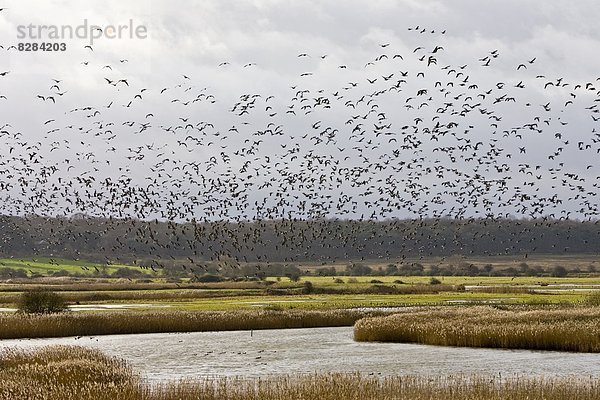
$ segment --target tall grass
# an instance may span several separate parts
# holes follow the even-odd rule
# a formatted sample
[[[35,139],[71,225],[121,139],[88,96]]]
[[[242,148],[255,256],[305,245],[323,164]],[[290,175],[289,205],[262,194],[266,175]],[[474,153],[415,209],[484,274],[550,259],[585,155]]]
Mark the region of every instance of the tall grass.
[[[157,400],[199,399],[208,400],[226,399],[231,400],[285,400],[294,399],[345,400],[384,400],[388,399],[407,400],[529,400],[535,399],[554,400],[587,400],[600,398],[600,387],[594,379],[562,378],[547,379],[541,378],[519,378],[502,380],[497,377],[471,376],[440,377],[414,376],[373,377],[356,374],[346,374],[330,373],[300,376],[272,377],[248,380],[230,379],[173,382],[148,388],[148,399]]]
[[[366,316],[378,315],[379,313],[354,310],[309,311],[305,310],[242,310],[236,311],[129,311],[70,313],[47,315],[16,314],[0,313],[0,339],[31,338],[118,334],[210,331],[249,330],[318,327],[352,326],[357,320]]]
[[[152,384],[147,383],[124,362],[105,356],[97,350],[82,347],[60,346],[27,351],[10,350],[0,354],[0,400],[19,400],[23,399],[52,400],[76,399],[81,400],[223,400],[286,400],[290,399],[351,400],[383,400],[388,399],[409,400],[498,400],[503,399],[519,400],[534,399],[557,400],[588,400],[600,398],[600,386],[594,378],[529,378],[519,377],[507,379],[485,376],[453,376],[449,377],[403,376],[381,377],[332,373],[250,379],[233,378],[184,380]]]
[[[354,338],[358,341],[406,342],[435,345],[498,348],[550,350],[581,352],[600,352],[600,309],[596,307],[583,308],[579,307],[552,309],[524,310],[502,310],[489,307],[471,307],[428,310],[364,319],[357,322],[354,327]]]
[[[116,301],[153,301],[186,300],[196,299],[217,298],[239,296],[257,296],[265,294],[265,289],[240,289],[204,290],[194,290],[183,289],[179,290],[162,290],[108,291],[58,292],[67,302],[93,302]],[[0,293],[0,304],[12,304],[18,302],[21,296],[19,293]]]
[[[513,293],[516,294],[536,294],[535,290],[527,287],[519,286],[514,286],[500,285],[498,286],[491,286],[473,287],[469,289],[470,292],[481,293],[486,293],[509,294]]]
[[[31,290],[38,289],[44,289],[63,292],[74,291],[125,291],[164,290],[193,289],[219,290],[224,289],[240,290],[245,289],[259,289],[272,284],[262,281],[242,281],[238,282],[232,281],[208,283],[178,283],[156,282],[132,282],[124,280],[110,281],[88,278],[89,279],[63,282],[59,283],[53,280],[39,281],[33,281],[27,280],[17,283],[4,283],[0,284],[0,292],[19,292],[26,288]]]
[[[106,400],[136,398],[140,390],[140,376],[132,371],[122,360],[106,356],[97,350],[73,346],[52,346],[32,351],[16,350],[5,350],[0,355],[0,399],[4,400],[33,399],[39,400],[68,399],[90,399]]]

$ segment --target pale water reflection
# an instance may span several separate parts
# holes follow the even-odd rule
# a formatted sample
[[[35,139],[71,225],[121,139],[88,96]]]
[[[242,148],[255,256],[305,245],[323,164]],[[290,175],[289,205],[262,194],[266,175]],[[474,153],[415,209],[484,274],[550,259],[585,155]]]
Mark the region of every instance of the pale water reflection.
[[[353,372],[388,375],[419,374],[437,375],[464,374],[540,375],[551,376],[569,375],[596,376],[600,371],[600,355],[554,352],[459,348],[416,345],[411,344],[361,343],[353,341],[352,327],[303,329],[170,334],[117,335],[76,338],[13,340],[0,341],[0,348],[10,346],[27,347],[54,344],[74,344],[99,348],[108,354],[118,356],[127,360],[150,380],[161,380],[188,377],[238,376],[253,377],[276,374],[312,373],[318,371]]]

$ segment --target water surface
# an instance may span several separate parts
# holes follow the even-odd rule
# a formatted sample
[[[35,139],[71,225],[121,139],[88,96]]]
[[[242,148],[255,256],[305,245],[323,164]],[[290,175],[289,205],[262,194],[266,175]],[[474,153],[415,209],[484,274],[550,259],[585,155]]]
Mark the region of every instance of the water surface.
[[[196,377],[213,377],[232,376],[255,377],[267,375],[324,372],[357,372],[380,375],[427,374],[431,375],[482,374],[564,376],[568,375],[595,376],[600,373],[600,355],[594,354],[515,350],[481,349],[388,343],[367,343],[354,341],[352,327],[324,328],[197,333],[114,335],[75,338],[0,340],[0,348],[14,346],[27,348],[52,344],[67,344],[88,346],[98,348],[108,354],[127,359],[135,369],[141,371],[150,381]]]

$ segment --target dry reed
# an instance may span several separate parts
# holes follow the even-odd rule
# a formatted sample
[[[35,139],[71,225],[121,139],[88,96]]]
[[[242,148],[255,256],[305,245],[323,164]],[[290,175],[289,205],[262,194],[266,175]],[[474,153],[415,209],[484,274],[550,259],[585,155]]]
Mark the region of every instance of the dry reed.
[[[42,289],[65,292],[72,291],[133,291],[156,290],[177,290],[181,289],[220,290],[229,289],[233,290],[254,289],[259,289],[269,285],[269,284],[263,281],[231,281],[204,283],[179,283],[157,282],[138,282],[121,279],[121,280],[103,282],[101,279],[96,279],[88,278],[88,279],[68,281],[31,281],[27,280],[17,283],[0,283],[0,292],[20,292],[25,288],[29,290]]]
[[[506,294],[535,294],[536,292],[531,288],[520,286],[483,286],[479,287],[473,287],[468,290],[471,292],[479,293]]]
[[[292,310],[240,310],[236,311],[126,311],[67,313],[44,315],[0,313],[0,339],[56,337],[118,334],[217,331],[274,329],[320,327],[352,326],[357,320],[366,316],[380,315],[378,313],[355,310],[330,310],[326,311]]]
[[[131,301],[178,301],[194,299],[217,298],[239,296],[257,296],[266,294],[265,289],[242,289],[238,290],[230,289],[215,290],[193,289],[182,289],[178,290],[143,290],[127,291],[123,290],[117,291],[106,291],[58,292],[64,300],[71,303],[84,302]],[[19,301],[21,293],[0,294],[0,304],[13,304]]]
[[[0,355],[0,399],[12,400],[25,399],[47,400],[62,399],[90,399],[106,400],[134,398],[140,391],[140,377],[136,374],[121,360],[105,356],[98,350],[74,346],[51,346],[31,351],[9,349],[4,351]]]
[[[358,321],[354,328],[354,339],[359,341],[403,342],[435,345],[497,348],[548,350],[580,352],[600,352],[600,309],[592,307],[576,307],[552,309],[524,310],[502,310],[489,307],[471,307],[467,308],[451,308],[412,312],[381,317],[368,318]]]

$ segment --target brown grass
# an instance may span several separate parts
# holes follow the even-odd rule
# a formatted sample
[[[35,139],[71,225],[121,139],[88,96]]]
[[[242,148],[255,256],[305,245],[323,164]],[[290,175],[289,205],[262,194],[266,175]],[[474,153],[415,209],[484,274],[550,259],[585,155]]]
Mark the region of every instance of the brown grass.
[[[63,281],[57,282],[53,280],[38,281],[26,280],[16,283],[4,283],[0,284],[0,292],[18,292],[26,288],[31,290],[36,289],[44,289],[56,291],[122,291],[163,290],[188,289],[218,290],[227,289],[237,290],[248,289],[259,289],[269,285],[263,281],[231,281],[208,283],[178,283],[156,282],[140,282],[130,281],[122,279],[114,281],[102,281],[102,279],[85,278],[81,280]]]
[[[357,320],[366,316],[381,315],[379,313],[349,310],[312,311],[304,310],[240,310],[236,311],[128,311],[104,312],[66,313],[47,315],[16,314],[0,313],[0,339],[57,337],[115,334],[181,332],[275,329],[317,327],[352,326]]]
[[[238,296],[256,296],[266,294],[265,289],[250,289],[236,290],[232,289],[212,290],[194,289],[196,290],[184,289],[178,290],[164,290],[108,291],[57,292],[69,303],[84,302],[128,301],[173,301],[197,299],[229,297]],[[18,302],[21,294],[13,293],[0,294],[0,304],[13,304]]]
[[[491,286],[473,287],[468,290],[471,292],[479,293],[506,294],[536,294],[535,290],[527,287],[519,286],[508,286],[503,285],[499,286]]]
[[[23,399],[52,400],[76,399],[81,400],[223,400],[286,400],[290,399],[351,400],[444,400],[448,399],[461,400],[519,400],[534,399],[557,400],[588,400],[600,398],[600,386],[596,379],[571,377],[561,378],[525,377],[505,379],[482,376],[462,376],[440,377],[416,376],[369,377],[358,374],[341,374],[331,373],[295,376],[268,377],[257,379],[225,378],[175,381],[155,384],[148,384],[124,362],[105,356],[97,350],[82,347],[58,346],[29,351],[10,350],[0,354],[0,400],[19,400]]]
[[[570,351],[577,352],[600,352],[600,307],[578,307],[551,309],[525,310],[501,310],[490,307],[470,307],[468,308],[451,308],[412,312],[381,317],[369,318],[358,321],[354,328],[355,341],[407,342],[436,345],[453,346],[500,348]]]
[[[148,398],[155,400],[197,399],[214,400],[220,399],[237,400],[282,400],[295,399],[346,400],[384,400],[388,399],[409,400],[497,400],[504,399],[518,400],[543,399],[547,400],[596,399],[600,394],[600,388],[595,380],[590,379],[564,378],[560,379],[522,378],[503,380],[493,377],[462,376],[454,377],[400,376],[380,378],[363,376],[359,374],[316,374],[307,376],[275,377],[250,380],[223,379],[214,381],[187,381],[158,385],[151,389]]]
[[[121,360],[105,356],[100,351],[87,348],[71,346],[52,346],[33,351],[13,350],[6,350],[0,354],[0,399],[12,400],[23,399],[92,399],[105,400],[134,398],[140,390],[140,377],[136,374]]]

